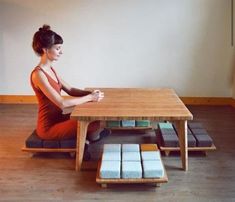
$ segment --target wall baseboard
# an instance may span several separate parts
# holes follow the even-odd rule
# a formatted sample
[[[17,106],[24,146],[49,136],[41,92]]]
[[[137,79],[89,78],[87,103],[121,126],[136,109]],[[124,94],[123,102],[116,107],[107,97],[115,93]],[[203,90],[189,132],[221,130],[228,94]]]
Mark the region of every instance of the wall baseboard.
[[[181,99],[184,103],[184,104],[193,105],[232,105],[233,100],[234,102],[234,107],[235,105],[235,100],[233,98],[227,97],[180,97]]]
[[[180,97],[180,99],[185,103],[183,104],[192,105],[230,105],[234,107],[235,107],[235,99],[228,97]],[[36,96],[32,95],[0,95],[0,104],[37,104],[37,100]],[[67,97],[69,96],[65,96],[63,97]]]

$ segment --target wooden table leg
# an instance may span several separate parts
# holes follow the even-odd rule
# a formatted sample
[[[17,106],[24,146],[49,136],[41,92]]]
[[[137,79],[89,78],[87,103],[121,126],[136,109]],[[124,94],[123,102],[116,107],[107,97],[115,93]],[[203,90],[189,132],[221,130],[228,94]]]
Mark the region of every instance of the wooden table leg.
[[[186,171],[188,170],[188,142],[187,138],[188,140],[187,131],[187,121],[185,120],[180,120],[180,122],[179,120],[177,124],[177,128],[179,139],[180,149],[182,164],[183,169]]]
[[[78,121],[77,128],[77,135],[76,158],[76,171],[80,171],[81,169],[83,157],[85,145],[86,138],[87,132],[87,130],[89,123],[88,121]]]

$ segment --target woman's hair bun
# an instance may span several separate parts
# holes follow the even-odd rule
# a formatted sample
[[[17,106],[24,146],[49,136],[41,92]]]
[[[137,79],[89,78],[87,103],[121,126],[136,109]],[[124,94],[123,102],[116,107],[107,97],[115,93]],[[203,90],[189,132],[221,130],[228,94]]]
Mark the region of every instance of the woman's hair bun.
[[[39,27],[39,31],[46,31],[50,30],[50,26],[45,24],[40,28]]]

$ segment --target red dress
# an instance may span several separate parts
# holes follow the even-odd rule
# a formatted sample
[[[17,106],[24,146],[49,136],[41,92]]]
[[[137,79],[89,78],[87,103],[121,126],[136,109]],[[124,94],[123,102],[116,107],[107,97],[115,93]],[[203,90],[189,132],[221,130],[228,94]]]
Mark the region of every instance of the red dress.
[[[41,68],[38,66],[32,71],[30,79],[32,87],[36,95],[38,102],[38,113],[37,128],[36,128],[38,136],[43,139],[49,140],[58,139],[70,139],[76,137],[77,131],[77,124],[80,123],[75,120],[71,120],[69,115],[63,115],[61,109],[56,105],[38,88],[34,86],[32,79],[32,73],[35,71],[42,71],[47,78],[51,86],[60,94],[61,94],[62,85],[59,80],[55,71],[53,68],[51,68],[54,73],[56,77],[57,81],[56,81],[48,74]],[[91,123],[88,127],[88,133],[95,132],[100,126],[100,121],[96,121]]]

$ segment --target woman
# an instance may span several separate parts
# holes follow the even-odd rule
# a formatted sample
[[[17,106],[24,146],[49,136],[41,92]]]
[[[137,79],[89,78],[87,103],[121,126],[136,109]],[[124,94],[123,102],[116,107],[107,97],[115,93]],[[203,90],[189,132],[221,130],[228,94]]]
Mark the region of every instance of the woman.
[[[62,110],[70,109],[77,105],[89,102],[97,102],[103,99],[104,95],[101,91],[97,90],[92,92],[78,89],[72,87],[61,78],[52,67],[52,63],[58,60],[62,54],[62,47],[63,41],[62,37],[50,29],[50,26],[44,25],[34,34],[32,46],[35,52],[40,58],[40,62],[34,69],[31,74],[31,84],[39,103],[38,114],[37,128],[36,130],[39,137],[46,140],[63,139],[70,139],[76,137],[77,124],[80,124],[75,120],[70,120],[69,115],[70,114],[64,115]],[[102,131],[99,121],[94,121],[88,127],[88,132],[87,136],[90,141],[96,141],[102,138],[100,134],[107,135],[107,131]],[[68,94],[75,97],[66,99],[61,96],[61,90],[64,90]]]

